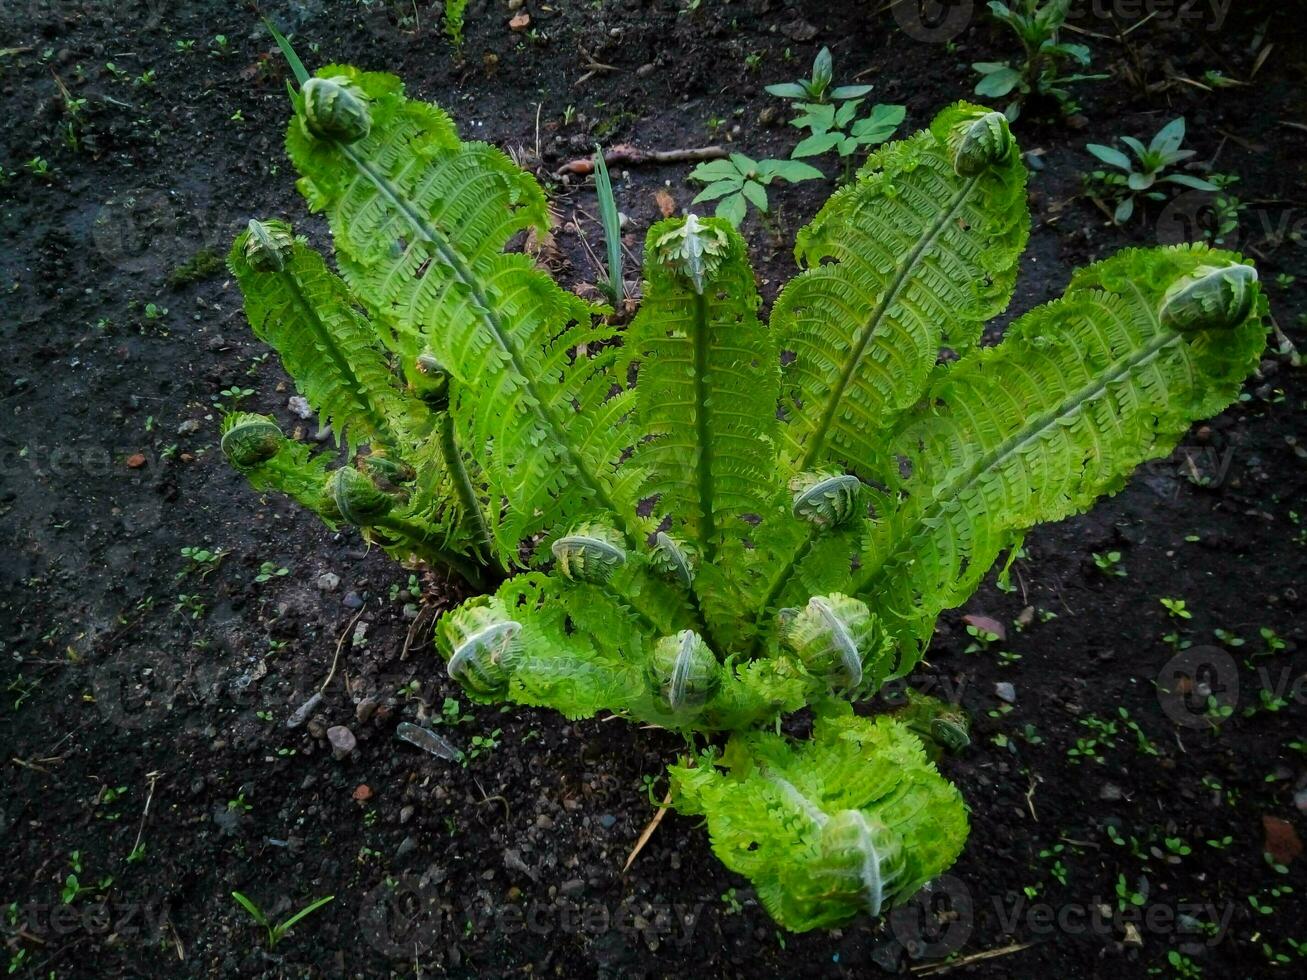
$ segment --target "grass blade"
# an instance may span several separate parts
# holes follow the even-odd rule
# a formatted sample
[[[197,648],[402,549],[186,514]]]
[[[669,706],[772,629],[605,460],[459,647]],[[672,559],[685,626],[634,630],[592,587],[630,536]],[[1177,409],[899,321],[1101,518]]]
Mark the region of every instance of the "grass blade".
[[[283,55],[291,68],[299,85],[303,85],[310,77],[310,75],[297,55],[288,39],[278,31],[270,21],[265,18],[264,23],[276,42]]]
[[[608,293],[615,308],[619,306],[625,298],[622,274],[622,253],[620,233],[620,220],[602,147],[597,146],[595,157],[595,178],[601,221],[604,229],[608,266]]]

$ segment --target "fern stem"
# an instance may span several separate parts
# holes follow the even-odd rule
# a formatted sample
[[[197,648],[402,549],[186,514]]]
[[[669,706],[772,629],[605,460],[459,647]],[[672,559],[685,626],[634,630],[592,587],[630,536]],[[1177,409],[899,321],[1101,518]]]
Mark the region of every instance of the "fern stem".
[[[1020,451],[1023,446],[1106,391],[1108,386],[1122,379],[1172,344],[1184,343],[1179,335],[1158,326],[1156,334],[1145,346],[1116,362],[1092,381],[1069,395],[1051,409],[1035,417],[944,485],[932,492],[930,499],[920,506],[909,524],[900,528],[895,540],[914,541],[919,529],[934,520],[936,511],[966,496],[968,487],[1009,455]],[[885,561],[895,551],[892,545],[875,565],[867,564],[854,581],[851,595],[862,595],[884,567]]]
[[[820,533],[818,528],[812,527],[802,543],[792,554],[789,560],[774,578],[767,594],[756,612],[754,636],[751,649],[756,652],[762,638],[762,624],[770,609],[779,599],[790,582],[798,566],[808,556]]]
[[[430,532],[411,521],[394,515],[388,515],[377,521],[377,526],[401,535],[406,545],[412,549],[414,553],[430,564],[444,564],[453,569],[470,584],[479,589],[486,583],[479,567],[458,554],[430,541]]]
[[[818,428],[810,435],[808,447],[798,468],[802,470],[810,469],[819,460],[836,413],[870,341],[877,331],[891,306],[903,290],[923,256],[947,225],[955,216],[981,178],[977,175],[968,179],[932,223],[903,262],[859,336],[837,382],[830,392]]]
[[[316,308],[304,294],[299,279],[291,269],[287,269],[281,273],[288,285],[295,302],[304,312],[306,321],[310,324],[315,337],[317,347],[332,363],[341,376],[346,379],[359,405],[374,431],[372,435],[378,438],[387,448],[396,449],[397,440],[384,413],[379,412],[367,396],[367,388],[360,380],[348,360],[339,349],[330,332],[319,316]]]
[[[415,232],[435,249],[454,274],[468,289],[475,308],[497,342],[507,355],[533,400],[540,415],[554,433],[578,477],[595,498],[620,524],[628,545],[634,550],[642,543],[632,531],[629,517],[619,509],[595,474],[590,471],[585,461],[563,435],[565,431],[560,421],[540,391],[535,378],[528,372],[517,347],[511,343],[502,320],[492,306],[483,286],[462,256],[390,182],[348,145],[338,144],[338,149],[395,207],[406,219]]]
[[[709,410],[708,361],[709,349],[707,300],[702,292],[696,292],[694,300],[694,358],[696,427],[699,449],[697,463],[699,506],[698,534],[705,562],[711,563],[715,559],[717,534],[714,520],[713,475],[713,456]]]
[[[453,480],[463,513],[463,517],[472,524],[473,535],[479,547],[483,549],[485,558],[489,560],[495,554],[492,538],[477,496],[468,473],[460,450],[457,444],[452,413],[447,410],[439,413],[437,424],[441,450],[446,466]]]

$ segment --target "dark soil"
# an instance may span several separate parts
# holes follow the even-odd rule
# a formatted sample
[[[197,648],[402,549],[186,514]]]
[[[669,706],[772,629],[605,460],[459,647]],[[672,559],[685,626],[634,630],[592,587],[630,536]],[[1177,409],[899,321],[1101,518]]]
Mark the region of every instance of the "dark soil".
[[[0,485],[3,679],[2,919],[11,973],[20,976],[870,976],[996,951],[1004,955],[953,968],[977,977],[1307,976],[1303,857],[1278,871],[1263,855],[1307,831],[1307,631],[1303,617],[1307,543],[1307,418],[1301,372],[1271,352],[1239,403],[1086,517],[1032,532],[1006,592],[991,583],[943,625],[917,683],[960,698],[977,723],[973,747],[941,764],[973,808],[973,836],[950,877],[891,921],[799,936],[779,933],[742,880],[722,868],[696,822],[669,814],[626,874],[621,865],[653,811],[643,777],[659,777],[679,747],[673,736],[595,720],[571,725],[547,711],[461,707],[466,720],[439,730],[469,754],[478,735],[496,742],[459,766],[395,740],[396,723],[436,715],[458,694],[426,640],[432,615],[458,597],[454,586],[429,577],[409,596],[409,572],[281,499],[261,500],[216,452],[218,401],[292,418],[286,375],[249,332],[227,273],[212,262],[250,216],[285,215],[323,244],[324,224],[306,214],[281,151],[285,72],[257,15],[290,29],[310,66],[332,59],[400,73],[414,93],[450,108],[466,134],[520,150],[547,173],[599,140],[670,149],[732,139],[752,157],[784,156],[797,137],[762,85],[800,76],[822,44],[832,45],[838,79],[874,82],[873,100],[907,103],[910,129],[974,86],[970,63],[1011,56],[1014,42],[980,12],[951,45],[914,41],[878,3],[682,0],[527,1],[533,31],[511,33],[507,5],[472,2],[461,60],[440,35],[438,8],[424,1],[234,4],[194,0],[5,0],[0,15],[3,397]],[[1086,143],[1151,133],[1184,113],[1198,158],[1241,177],[1239,245],[1258,260],[1279,325],[1303,348],[1307,55],[1302,13],[1287,3],[1237,3],[1218,30],[1208,3],[1186,21],[1165,4],[1145,24],[1134,3],[1077,7],[1103,81],[1076,86],[1084,114],[1068,123],[1027,112],[1016,133],[1042,166],[1031,178],[1034,231],[1013,313],[1057,295],[1075,265],[1173,233],[1158,204],[1123,230],[1080,193]],[[766,297],[794,271],[787,244],[831,188],[816,182],[774,192],[779,241],[752,216],[746,224]],[[575,228],[599,242],[592,189],[557,185],[559,273],[570,286],[598,276]],[[682,208],[694,196],[683,165],[614,174],[633,249],[659,212],[653,191],[665,186]],[[1158,698],[1165,665],[1188,643],[1207,661],[1226,720]],[[279,922],[315,898],[336,896],[271,951],[231,891],[243,891]],[[973,651],[960,614],[986,614],[1007,625],[1007,639]],[[292,731],[285,720],[324,682],[342,636],[340,663],[313,721]],[[358,749],[337,762],[323,733],[328,724],[351,727]],[[223,549],[216,571],[190,571],[182,547]],[[1210,68],[1250,84],[1208,91],[1194,85]],[[1119,552],[1123,577],[1100,570],[1091,555]],[[1182,599],[1191,618],[1173,617],[1159,599]],[[995,695],[1001,681],[1015,685],[1014,706]],[[289,573],[256,583],[263,562]]]

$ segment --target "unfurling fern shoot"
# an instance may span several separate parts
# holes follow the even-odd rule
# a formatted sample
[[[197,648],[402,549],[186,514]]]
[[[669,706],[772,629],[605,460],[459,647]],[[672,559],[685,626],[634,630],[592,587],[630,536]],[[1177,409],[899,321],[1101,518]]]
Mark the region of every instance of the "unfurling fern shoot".
[[[510,246],[524,231],[548,229],[548,204],[536,182],[490,145],[463,141],[442,109],[407,97],[397,77],[330,65],[295,89],[287,144],[309,206],[330,223],[339,275],[282,221],[251,222],[230,255],[254,333],[272,345],[352,461],[313,451],[262,416],[233,415],[224,426],[223,451],[257,488],[284,491],[334,525],[348,523],[401,559],[451,564],[469,579],[507,572],[493,592],[444,613],[435,634],[449,674],[476,701],[552,706],[574,720],[606,712],[685,733],[692,748],[671,770],[674,807],[705,819],[717,855],[753,883],[766,910],[790,930],[830,927],[886,911],[953,863],[968,835],[964,801],[930,760],[970,742],[960,708],[915,700],[899,717],[860,718],[851,708],[918,663],[941,611],[961,604],[1035,523],[1061,519],[1120,489],[1134,466],[1170,452],[1191,423],[1232,403],[1263,349],[1265,304],[1252,266],[1238,255],[1197,245],[1124,252],[1075,273],[1064,295],[1018,318],[997,346],[979,346],[983,326],[1008,306],[1029,227],[1022,159],[1004,115],[962,102],[942,110],[927,130],[879,148],[797,237],[800,266],[765,322],[744,241],[728,221],[691,216],[654,225],[645,244],[643,306],[624,332]],[[810,706],[811,738],[777,735],[780,717]]]

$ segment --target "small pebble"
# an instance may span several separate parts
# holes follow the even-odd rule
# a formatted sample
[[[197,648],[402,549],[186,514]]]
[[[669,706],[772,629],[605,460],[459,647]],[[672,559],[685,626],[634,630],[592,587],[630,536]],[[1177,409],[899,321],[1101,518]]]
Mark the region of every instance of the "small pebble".
[[[287,403],[287,409],[294,415],[303,420],[308,420],[314,417],[314,411],[306,399],[302,396],[297,395],[291,397]]]
[[[332,747],[334,757],[339,761],[352,753],[356,747],[357,741],[351,730],[344,726],[337,725],[327,729],[326,736]]]
[[[1016,692],[1013,684],[1009,682],[997,682],[994,687],[995,693],[1000,699],[1010,704],[1014,704],[1016,700]]]
[[[373,716],[380,702],[377,698],[369,696],[361,700],[356,707],[356,718],[358,722],[365,723]]]
[[[317,582],[317,587],[321,590],[327,592],[334,591],[340,585],[340,579],[338,575],[330,572],[325,572],[318,577]]]
[[[291,729],[301,726],[323,700],[322,692],[317,692],[299,707],[287,720],[286,727]]]

